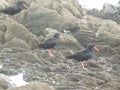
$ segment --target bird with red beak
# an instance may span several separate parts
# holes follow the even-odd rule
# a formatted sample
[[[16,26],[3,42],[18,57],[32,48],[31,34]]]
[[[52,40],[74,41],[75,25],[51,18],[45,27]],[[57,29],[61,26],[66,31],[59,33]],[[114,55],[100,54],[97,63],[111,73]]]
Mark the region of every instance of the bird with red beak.
[[[26,1],[20,1],[22,0],[18,1],[15,5],[4,8],[0,10],[0,12],[5,14],[9,15],[11,19],[13,19],[13,15],[17,14],[23,10],[23,8],[24,6],[27,10],[28,6],[25,2]]]
[[[84,63],[85,65],[86,61],[92,58],[94,54],[94,50],[99,51],[99,49],[94,45],[96,44],[91,43],[89,44],[88,44],[87,48],[72,55],[66,56],[66,58],[71,59],[75,59],[76,61],[80,61],[82,65],[82,68],[85,69]]]
[[[48,55],[50,56],[54,56],[52,53],[51,49],[55,47],[58,43],[59,41],[59,37],[62,41],[63,39],[62,35],[59,34],[61,33],[55,33],[53,37],[46,40],[42,43],[37,46],[37,47],[45,49],[48,49]]]

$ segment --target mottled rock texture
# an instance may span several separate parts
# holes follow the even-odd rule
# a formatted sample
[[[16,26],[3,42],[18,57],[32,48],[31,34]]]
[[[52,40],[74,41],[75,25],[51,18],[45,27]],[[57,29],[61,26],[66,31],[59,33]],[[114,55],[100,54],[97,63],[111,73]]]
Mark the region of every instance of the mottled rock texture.
[[[33,0],[26,0],[29,6],[29,8],[25,10],[14,16],[14,20],[11,21],[6,15],[0,14],[1,18],[0,23],[0,65],[4,66],[0,69],[0,73],[7,75],[15,75],[19,73],[24,73],[23,77],[25,81],[29,82],[38,81],[37,83],[31,83],[25,86],[10,88],[4,83],[0,84],[0,90],[40,90],[41,84],[45,90],[55,90],[53,89],[47,89],[49,88],[48,84],[52,86],[57,90],[111,90],[120,90],[120,61],[120,25],[115,22],[111,20],[103,20],[99,18],[88,15],[83,16],[83,9],[81,8],[76,0]],[[87,62],[85,66],[88,70],[82,70],[81,63],[74,60],[66,60],[65,56],[86,48],[88,43],[95,43],[98,48],[100,49],[99,52],[95,52],[95,54],[93,58]],[[38,44],[51,37],[55,32],[59,32],[62,35],[64,39],[63,41],[59,40],[59,44],[54,48],[52,50],[54,57],[49,57],[46,49],[35,48]],[[1,9],[5,5],[16,2],[13,0],[5,0],[1,6],[0,2]],[[43,82],[47,84],[38,83]]]

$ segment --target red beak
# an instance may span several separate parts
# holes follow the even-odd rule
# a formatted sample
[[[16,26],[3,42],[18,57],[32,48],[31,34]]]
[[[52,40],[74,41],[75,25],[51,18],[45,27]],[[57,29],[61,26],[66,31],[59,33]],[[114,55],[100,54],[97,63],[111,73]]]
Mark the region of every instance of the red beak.
[[[94,48],[97,52],[98,51],[100,50],[98,48],[94,46]]]
[[[28,7],[26,3],[23,3],[23,5],[27,10]]]

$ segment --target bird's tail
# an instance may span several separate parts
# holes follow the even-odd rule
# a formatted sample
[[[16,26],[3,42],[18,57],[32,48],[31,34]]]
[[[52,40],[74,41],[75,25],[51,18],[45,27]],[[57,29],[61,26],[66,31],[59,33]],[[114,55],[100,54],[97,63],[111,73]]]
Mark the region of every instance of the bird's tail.
[[[0,9],[0,12],[2,12],[6,9]]]
[[[2,9],[0,9],[0,13],[3,12],[5,11]]]
[[[31,48],[33,49],[42,48],[43,45],[41,44],[37,45],[36,45]]]
[[[2,11],[3,10],[0,10],[0,14]]]
[[[72,55],[68,56],[64,56],[66,57],[64,58],[71,59],[74,57]]]
[[[35,47],[37,47],[42,48],[43,46],[43,44],[40,44]]]

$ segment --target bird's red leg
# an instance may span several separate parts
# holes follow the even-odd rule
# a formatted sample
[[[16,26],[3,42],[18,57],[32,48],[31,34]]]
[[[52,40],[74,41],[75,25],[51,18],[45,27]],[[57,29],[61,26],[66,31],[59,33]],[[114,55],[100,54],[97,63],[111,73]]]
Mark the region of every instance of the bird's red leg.
[[[51,49],[48,49],[48,55],[50,56],[54,56],[51,51]]]
[[[85,67],[84,66],[84,62],[81,63],[82,65],[83,70]]]
[[[80,64],[82,64],[82,68],[85,69],[84,63],[85,65],[86,61],[84,61]]]
[[[14,20],[13,16],[9,16],[11,20]]]

